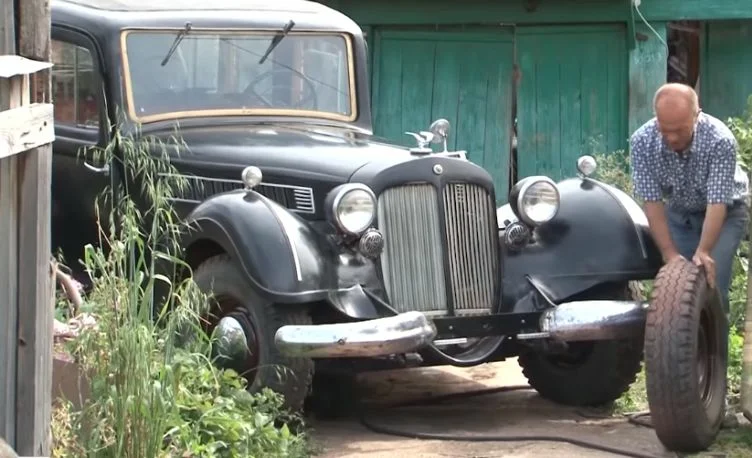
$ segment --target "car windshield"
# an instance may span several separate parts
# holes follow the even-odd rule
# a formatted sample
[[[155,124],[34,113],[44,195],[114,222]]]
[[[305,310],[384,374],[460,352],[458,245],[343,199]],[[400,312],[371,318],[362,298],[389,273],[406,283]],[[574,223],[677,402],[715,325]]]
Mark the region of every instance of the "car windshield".
[[[197,116],[253,115],[312,116],[348,121],[356,118],[351,46],[348,35],[332,33],[297,32],[293,29],[276,44],[266,58],[261,61],[277,33],[270,31],[206,31],[193,29],[186,32],[130,30],[123,33],[123,52],[127,101],[130,117],[139,122]],[[174,52],[168,53],[176,42]]]

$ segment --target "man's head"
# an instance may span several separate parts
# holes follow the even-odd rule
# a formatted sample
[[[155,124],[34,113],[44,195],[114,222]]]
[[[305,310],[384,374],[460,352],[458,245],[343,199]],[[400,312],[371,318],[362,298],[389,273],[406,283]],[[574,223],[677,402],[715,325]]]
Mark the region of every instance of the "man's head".
[[[682,151],[689,147],[692,141],[695,126],[700,110],[698,96],[692,87],[678,83],[669,83],[660,87],[653,98],[654,109],[659,128],[667,145],[674,151]]]

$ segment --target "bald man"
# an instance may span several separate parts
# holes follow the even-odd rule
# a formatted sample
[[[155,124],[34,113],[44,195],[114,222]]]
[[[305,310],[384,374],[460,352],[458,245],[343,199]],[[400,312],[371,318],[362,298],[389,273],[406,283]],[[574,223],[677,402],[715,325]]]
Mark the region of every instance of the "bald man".
[[[671,82],[659,88],[654,97],[655,117],[636,130],[630,140],[633,181],[636,195],[643,200],[651,232],[661,252],[665,264],[683,258],[705,267],[710,287],[719,287],[727,316],[729,311],[728,293],[730,285],[733,259],[747,226],[749,189],[747,176],[736,162],[737,143],[732,133],[724,123],[700,110],[697,94],[691,87]]]

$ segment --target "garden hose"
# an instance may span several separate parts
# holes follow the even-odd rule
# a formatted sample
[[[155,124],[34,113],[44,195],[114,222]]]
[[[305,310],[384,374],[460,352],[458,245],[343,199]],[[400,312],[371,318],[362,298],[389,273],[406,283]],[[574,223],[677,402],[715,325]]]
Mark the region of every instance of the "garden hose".
[[[373,423],[366,418],[365,409],[361,403],[357,403],[359,421],[365,427],[377,433],[416,439],[433,440],[441,440],[467,442],[552,442],[566,443],[589,449],[601,451],[623,456],[638,458],[664,458],[657,456],[608,446],[564,436],[550,435],[482,435],[442,434],[407,431]],[[531,389],[528,385],[510,386],[470,391],[437,396],[418,398],[391,404],[380,410],[411,406],[431,405],[454,399],[460,399],[497,393]],[[651,427],[638,419],[648,412],[638,412],[627,416],[629,422],[642,426]]]

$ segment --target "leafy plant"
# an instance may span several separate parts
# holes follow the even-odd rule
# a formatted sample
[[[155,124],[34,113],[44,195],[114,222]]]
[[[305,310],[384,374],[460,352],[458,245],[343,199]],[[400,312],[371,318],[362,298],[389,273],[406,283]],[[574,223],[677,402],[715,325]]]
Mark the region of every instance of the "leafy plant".
[[[220,369],[213,361],[212,338],[204,332],[202,317],[207,311],[208,298],[191,279],[179,276],[176,269],[160,270],[160,266],[175,266],[191,271],[179,258],[178,236],[185,228],[175,215],[169,199],[185,186],[170,164],[168,150],[180,151],[182,145],[175,136],[168,143],[144,137],[117,137],[105,148],[93,152],[110,160],[123,160],[130,188],[108,189],[98,204],[111,210],[106,221],[99,220],[101,237],[97,246],[87,245],[83,262],[92,282],[92,288],[86,299],[85,309],[96,317],[96,326],[86,330],[67,347],[87,376],[91,390],[78,412],[64,402],[55,413],[55,456],[148,458],[161,457],[293,457],[307,455],[305,434],[292,432],[284,421],[288,419],[300,420],[282,410],[282,397],[268,390],[253,395],[247,391],[245,380],[233,371]],[[155,300],[158,285],[166,291],[164,303],[160,308]]]

